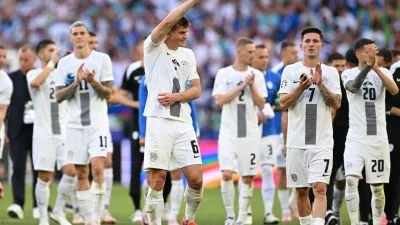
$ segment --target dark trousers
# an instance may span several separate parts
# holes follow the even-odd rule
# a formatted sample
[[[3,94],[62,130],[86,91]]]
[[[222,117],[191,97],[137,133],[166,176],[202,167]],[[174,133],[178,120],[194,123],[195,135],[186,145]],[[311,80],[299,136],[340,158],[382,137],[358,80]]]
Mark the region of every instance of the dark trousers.
[[[388,220],[393,220],[397,214],[399,209],[399,204],[398,197],[400,193],[399,187],[400,171],[400,164],[398,161],[400,158],[400,137],[389,137],[389,144],[393,145],[393,149],[390,153],[391,167],[390,174],[389,183],[384,184],[385,196],[386,200],[385,207],[385,213]]]
[[[136,210],[140,210],[141,192],[140,175],[142,170],[142,166],[144,158],[144,153],[141,153],[140,150],[139,139],[135,140],[131,138],[130,140],[131,142],[131,174],[130,187],[130,191],[129,193],[132,199],[135,209]]]
[[[13,140],[10,140],[10,156],[12,160],[13,164],[12,183],[13,203],[20,205],[23,209],[25,201],[25,184],[26,162],[28,154],[31,159],[31,164],[33,169],[32,150],[32,137],[29,138],[25,137],[18,137]],[[33,207],[37,207],[35,195],[35,189],[38,175],[35,170],[33,173],[33,184],[32,191],[33,203]]]

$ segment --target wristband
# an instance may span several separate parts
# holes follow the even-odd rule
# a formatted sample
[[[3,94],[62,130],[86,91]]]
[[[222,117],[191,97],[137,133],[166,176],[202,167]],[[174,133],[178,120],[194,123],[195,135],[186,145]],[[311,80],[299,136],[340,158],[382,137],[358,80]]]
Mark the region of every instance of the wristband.
[[[50,60],[47,65],[48,68],[52,70],[55,68],[55,63],[54,62]]]

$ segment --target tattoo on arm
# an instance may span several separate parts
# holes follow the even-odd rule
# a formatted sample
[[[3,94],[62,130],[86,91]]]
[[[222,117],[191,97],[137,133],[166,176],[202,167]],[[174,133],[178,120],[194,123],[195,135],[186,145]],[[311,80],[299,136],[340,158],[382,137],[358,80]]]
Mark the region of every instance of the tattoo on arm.
[[[371,67],[367,65],[366,65],[362,71],[357,75],[352,84],[352,89],[354,89],[358,90],[360,88],[364,81],[368,73],[371,69]]]
[[[336,109],[340,107],[341,103],[341,98],[343,97],[339,94],[334,94],[328,90],[324,84],[323,83],[320,87],[319,85],[319,89],[322,95],[325,102],[328,106]]]
[[[72,96],[76,89],[78,85],[75,81],[74,83],[73,83],[66,87],[58,86],[56,88],[56,99],[59,104],[69,97]]]
[[[102,97],[106,99],[108,99],[110,97],[112,90],[112,81],[105,81],[105,82],[98,83],[100,82],[94,82],[92,85],[93,89]]]

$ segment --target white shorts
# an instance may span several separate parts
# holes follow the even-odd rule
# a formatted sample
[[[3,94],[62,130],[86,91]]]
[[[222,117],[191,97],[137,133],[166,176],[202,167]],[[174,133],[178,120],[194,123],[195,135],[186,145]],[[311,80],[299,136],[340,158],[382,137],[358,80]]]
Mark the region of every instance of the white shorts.
[[[337,181],[342,181],[346,179],[345,175],[345,171],[343,165],[343,164],[338,168],[335,179]]]
[[[196,135],[194,130],[192,124],[187,123],[175,120],[155,117],[148,117],[147,120],[145,145],[144,160],[144,170],[152,169],[173,170],[191,165],[202,164],[201,154]]]
[[[275,165],[276,158],[275,155],[277,152],[277,143],[279,136],[277,135],[273,135],[264,137],[261,138],[260,149],[260,162],[259,160],[260,165]]]
[[[4,147],[5,139],[5,126],[3,123],[0,129],[0,160],[2,157]]]
[[[317,182],[321,182],[329,184],[332,167],[332,161],[333,153],[332,149],[303,149],[287,148],[287,166],[286,164],[287,172],[286,170],[287,177],[287,187],[309,187],[310,184]]]
[[[354,175],[362,177],[362,170],[365,165],[366,183],[373,184],[388,183],[390,174],[390,155],[389,144],[388,139],[384,138],[385,139],[371,139],[363,140],[351,139],[347,139],[346,144],[344,155],[344,159],[345,171],[346,176],[350,175]]]
[[[32,148],[34,170],[39,171],[47,171],[54,172],[56,163],[57,163],[57,170],[61,170],[66,164],[65,157],[66,156],[65,151],[64,140],[61,138],[33,138]]]
[[[221,171],[225,170],[229,170],[233,171],[237,173],[241,176],[253,176],[257,175],[258,169],[260,138],[234,138],[224,137],[220,135],[218,142],[218,157],[220,169]]]
[[[90,160],[95,157],[106,157],[108,146],[109,141],[107,140],[110,132],[108,127],[104,128],[98,128],[80,129],[66,127],[66,140],[65,144],[67,157],[67,162],[71,164],[84,165],[89,164]]]
[[[279,168],[286,168],[286,155],[285,157],[282,151],[283,145],[283,134],[281,133],[278,138],[277,141],[277,145],[276,162],[276,166]]]
[[[109,135],[107,139],[108,142],[107,147],[107,152],[109,153],[113,153],[113,142],[112,138],[111,131],[109,131]]]

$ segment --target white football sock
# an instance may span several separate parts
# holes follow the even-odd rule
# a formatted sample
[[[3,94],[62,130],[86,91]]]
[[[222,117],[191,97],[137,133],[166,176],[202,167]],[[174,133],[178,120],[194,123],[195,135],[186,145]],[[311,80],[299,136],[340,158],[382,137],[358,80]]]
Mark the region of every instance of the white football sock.
[[[360,198],[359,200],[358,185],[359,179],[351,176],[347,176],[346,179],[346,191],[345,189],[346,195],[345,193],[347,207],[349,215],[350,220],[352,225],[358,224],[359,220],[359,204]]]
[[[241,222],[244,223],[247,218],[247,213],[248,209],[251,204],[252,197],[253,193],[253,184],[248,184],[242,183],[239,197],[239,212],[237,222]]]
[[[93,181],[91,186],[92,198],[92,208],[93,206],[92,215],[92,221],[97,221],[99,224],[100,222],[100,217],[101,213],[104,209],[104,197],[106,190],[106,188],[105,183],[100,184],[96,183]]]
[[[261,165],[262,185],[262,195],[264,203],[264,211],[265,209],[264,215],[271,214],[272,214],[272,210],[274,195],[273,176],[273,167],[269,165],[263,165],[262,167]]]
[[[171,181],[172,185],[170,195],[171,208],[170,209],[169,221],[173,221],[177,219],[178,214],[180,210],[181,202],[183,195],[184,190],[183,181],[182,179],[178,180],[173,180]]]
[[[113,184],[113,168],[104,168],[104,179],[106,187],[105,197],[104,202],[105,208],[109,208],[108,207],[110,204],[111,197]]]
[[[292,188],[291,194],[289,198],[289,202],[296,202],[297,197],[296,192],[296,188]]]
[[[57,192],[57,197],[55,205],[53,212],[57,213],[62,212],[65,206],[68,196],[70,196],[74,188],[75,184],[75,177],[72,177],[64,174],[61,179],[58,185]]]
[[[345,190],[341,189],[338,189],[335,184],[334,188],[333,199],[332,209],[333,213],[335,216],[339,216],[340,214],[340,210],[345,194]]]
[[[195,190],[187,186],[184,194],[186,203],[185,215],[186,221],[190,222],[194,221],[195,217],[195,215],[199,207],[203,197],[203,189],[199,190]]]
[[[71,199],[71,201],[74,211],[74,213],[79,213],[78,201],[77,194],[77,177],[75,177],[73,186],[72,191],[70,195]]]
[[[300,225],[312,225],[313,223],[313,219],[312,215],[310,215],[305,217],[301,217],[299,218],[300,222]]]
[[[146,211],[148,218],[149,225],[161,225],[161,221],[163,214],[164,209],[163,194],[163,190],[159,191],[155,191],[153,190],[149,187],[147,196],[146,201]]]
[[[227,215],[227,217],[230,217],[235,218],[234,205],[235,195],[235,191],[234,187],[233,180],[227,181],[221,180],[221,191],[222,195],[223,203],[225,207]]]
[[[288,214],[289,212],[288,201],[289,203],[289,193],[287,189],[279,190],[278,188],[278,196],[280,203],[283,214]]]
[[[36,199],[39,210],[40,216],[40,220],[41,222],[45,222],[48,221],[48,209],[50,194],[50,182],[47,182],[43,181],[39,178],[37,178],[37,181],[35,191]]]
[[[324,225],[325,224],[325,220],[321,218],[313,218],[312,225]]]
[[[77,191],[77,200],[78,198],[77,206],[79,209],[79,211],[80,215],[84,218],[86,224],[91,224],[92,222],[92,213],[93,209],[92,205],[92,194],[91,190],[86,190],[84,191]]]
[[[371,184],[370,188],[372,193],[371,204],[373,220],[373,225],[380,225],[382,222],[383,213],[385,205],[385,201],[384,186],[382,185],[376,186],[372,186]]]

